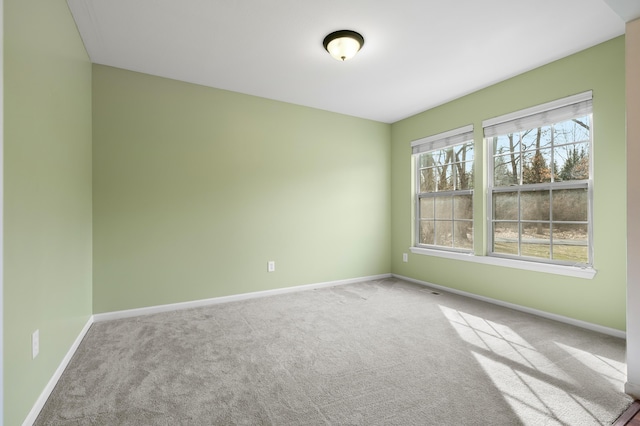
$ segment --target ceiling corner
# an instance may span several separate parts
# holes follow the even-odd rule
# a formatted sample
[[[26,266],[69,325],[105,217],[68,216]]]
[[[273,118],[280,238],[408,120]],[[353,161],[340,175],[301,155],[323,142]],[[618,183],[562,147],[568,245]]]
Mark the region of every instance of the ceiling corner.
[[[75,22],[86,50],[92,62],[96,62],[96,52],[100,52],[105,47],[102,46],[101,37],[95,14],[91,7],[91,3],[83,0],[67,0],[67,4]]]
[[[624,22],[629,22],[634,20],[640,18],[640,0],[604,0],[607,5],[617,14],[619,15]]]

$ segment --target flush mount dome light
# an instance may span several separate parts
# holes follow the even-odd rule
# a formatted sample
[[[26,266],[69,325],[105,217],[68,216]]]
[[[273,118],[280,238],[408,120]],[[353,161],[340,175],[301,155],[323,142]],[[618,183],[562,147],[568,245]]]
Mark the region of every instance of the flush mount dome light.
[[[350,59],[361,49],[364,43],[364,38],[357,32],[349,30],[338,30],[326,36],[323,42],[324,47],[331,55],[333,57],[338,60],[343,61]]]

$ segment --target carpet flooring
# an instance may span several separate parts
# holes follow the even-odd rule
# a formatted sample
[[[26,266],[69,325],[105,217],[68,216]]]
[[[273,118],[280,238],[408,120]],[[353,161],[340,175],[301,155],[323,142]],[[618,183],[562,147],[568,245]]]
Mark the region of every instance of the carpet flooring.
[[[632,403],[622,390],[626,378],[625,341],[617,338],[394,279],[375,281],[300,292],[93,324],[36,421],[36,425],[578,425],[609,425]]]

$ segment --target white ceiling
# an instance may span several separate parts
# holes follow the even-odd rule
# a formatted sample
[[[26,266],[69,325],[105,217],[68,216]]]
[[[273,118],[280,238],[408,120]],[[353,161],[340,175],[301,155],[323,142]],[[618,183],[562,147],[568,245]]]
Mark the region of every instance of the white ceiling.
[[[67,0],[91,59],[96,63],[390,123],[422,111],[623,34],[625,21],[640,10],[640,0],[327,0],[319,1],[285,0]],[[359,31],[365,38],[364,47],[354,59],[343,63],[335,60],[322,47],[324,35],[341,28]]]

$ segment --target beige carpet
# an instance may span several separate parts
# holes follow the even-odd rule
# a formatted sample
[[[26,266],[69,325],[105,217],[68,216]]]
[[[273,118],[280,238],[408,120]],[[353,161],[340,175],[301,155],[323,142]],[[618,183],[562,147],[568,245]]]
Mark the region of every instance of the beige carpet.
[[[632,401],[623,392],[626,368],[623,340],[447,293],[434,294],[430,289],[394,279],[389,279],[134,318],[94,324],[38,418],[36,425],[511,425],[610,425]]]

